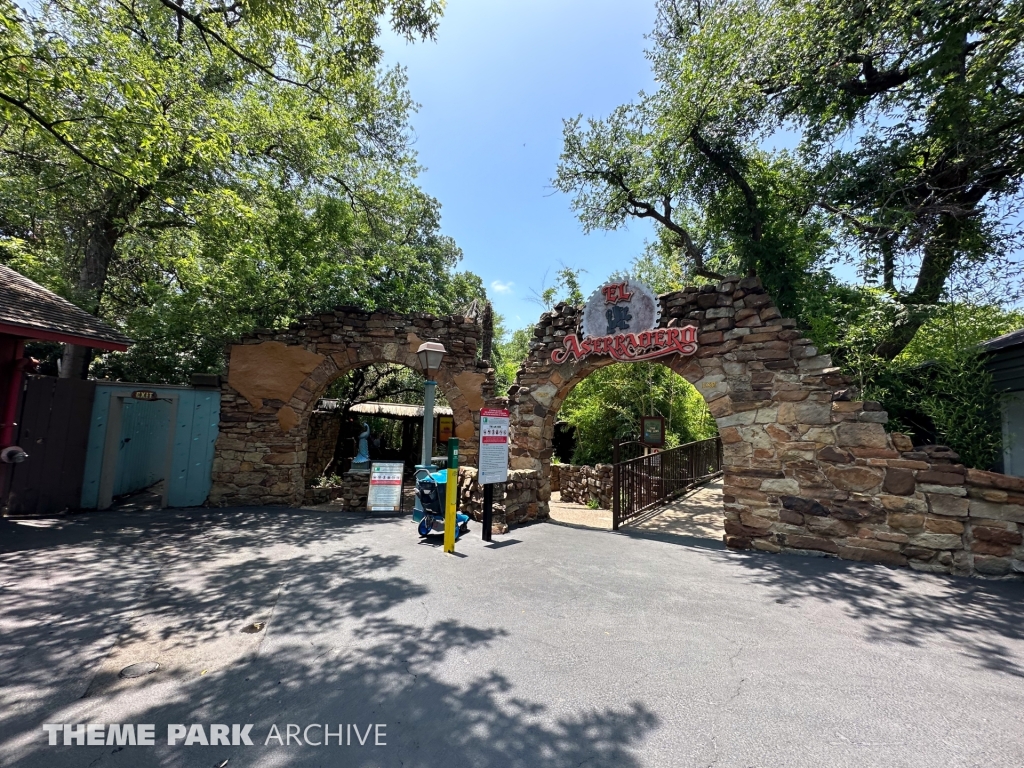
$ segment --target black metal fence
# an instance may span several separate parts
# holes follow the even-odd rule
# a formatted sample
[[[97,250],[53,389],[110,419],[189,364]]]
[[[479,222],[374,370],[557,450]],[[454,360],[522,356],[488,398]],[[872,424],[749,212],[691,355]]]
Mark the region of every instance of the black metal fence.
[[[722,443],[719,437],[685,444],[675,448],[622,460],[617,455],[613,471],[613,530],[635,518],[646,510],[699,484],[720,472],[722,465]]]

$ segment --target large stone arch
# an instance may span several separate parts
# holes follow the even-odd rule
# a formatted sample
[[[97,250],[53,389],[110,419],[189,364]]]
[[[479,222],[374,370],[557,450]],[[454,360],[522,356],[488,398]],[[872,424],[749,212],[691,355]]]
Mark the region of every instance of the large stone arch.
[[[776,307],[756,277],[727,279],[719,283],[660,295],[662,328],[696,325],[698,348],[694,355],[662,358],[662,362],[688,380],[705,396],[723,440],[726,543],[733,547],[777,551],[782,548],[816,550],[865,559],[907,563],[897,543],[867,536],[875,528],[886,529],[889,511],[910,509],[910,500],[888,492],[898,476],[900,455],[884,428],[887,416],[876,403],[856,401],[846,379]],[[556,364],[551,353],[562,348],[565,335],[579,331],[579,310],[560,304],[536,325],[531,351],[510,394],[514,434],[512,466],[540,473],[540,517],[545,516],[550,490],[549,476],[555,413],[572,387],[596,369],[612,362],[606,355]]]
[[[489,400],[483,395],[494,391],[494,371],[476,356],[483,329],[476,321],[460,316],[438,318],[421,312],[406,315],[341,308],[331,313],[305,317],[284,332],[257,331],[231,347],[228,374],[222,387],[220,433],[216,444],[210,503],[218,505],[301,504],[304,493],[303,471],[306,463],[309,417],[329,383],[355,369],[377,363],[395,363],[419,369],[415,352],[424,340],[439,340],[448,350],[436,380],[453,408],[456,436],[460,438],[460,461],[467,466],[475,466],[478,449],[476,437],[480,409]]]

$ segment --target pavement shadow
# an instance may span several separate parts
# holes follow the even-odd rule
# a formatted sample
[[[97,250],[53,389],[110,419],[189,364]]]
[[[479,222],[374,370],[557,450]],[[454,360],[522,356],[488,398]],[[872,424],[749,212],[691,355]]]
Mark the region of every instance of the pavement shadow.
[[[639,764],[632,751],[658,723],[656,715],[640,703],[567,714],[519,696],[508,678],[494,671],[471,675],[438,674],[470,649],[490,648],[508,634],[502,627],[476,627],[445,616],[409,624],[386,615],[390,608],[429,597],[427,587],[396,572],[404,558],[360,545],[352,536],[395,521],[334,513],[255,509],[166,511],[128,517],[85,516],[22,535],[0,555],[0,589],[9,597],[0,625],[0,698],[19,705],[0,707],[0,751],[19,766],[108,765],[204,766],[260,764],[375,766],[610,766],[630,768]],[[151,689],[137,697],[125,722],[156,724],[158,747],[46,747],[41,722],[82,722],[80,714],[128,686]],[[166,669],[131,684],[103,671],[119,648],[159,646],[168,657],[190,660],[229,640],[234,657],[201,677],[194,668]],[[386,723],[388,747],[366,747],[262,746],[272,723],[285,735],[287,724]],[[253,723],[253,746],[161,746],[168,723]],[[240,634],[257,618],[266,626],[254,634]],[[100,670],[88,680],[82,669]]]
[[[1024,669],[1008,646],[992,636],[1019,643],[1024,637],[1024,583],[991,581],[970,578],[929,574],[871,564],[855,563],[838,559],[787,554],[733,553],[726,562],[743,569],[745,577],[770,589],[778,603],[785,604],[819,601],[838,604],[864,627],[868,640],[919,646],[938,641],[955,644],[962,653],[983,668],[1024,678]]]

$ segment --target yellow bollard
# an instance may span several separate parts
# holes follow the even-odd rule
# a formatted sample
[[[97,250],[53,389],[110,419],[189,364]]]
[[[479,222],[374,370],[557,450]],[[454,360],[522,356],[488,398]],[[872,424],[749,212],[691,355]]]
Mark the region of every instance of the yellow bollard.
[[[444,532],[444,553],[455,553],[455,544],[457,524],[456,517],[456,509],[458,474],[458,438],[449,438],[448,447],[448,466],[446,478],[446,498]]]

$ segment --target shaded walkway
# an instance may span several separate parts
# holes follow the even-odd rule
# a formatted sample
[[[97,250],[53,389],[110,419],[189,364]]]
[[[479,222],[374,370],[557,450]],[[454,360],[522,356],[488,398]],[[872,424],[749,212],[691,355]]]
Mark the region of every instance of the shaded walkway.
[[[724,516],[722,504],[722,480],[718,479],[667,503],[646,512],[623,529],[636,530],[671,535],[713,539],[721,541],[724,533]],[[583,505],[561,501],[561,493],[554,493],[549,504],[551,521],[565,524],[607,530],[612,529],[612,511],[604,509],[591,509]]]

